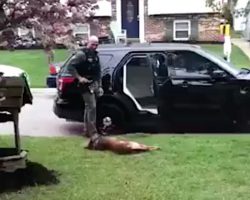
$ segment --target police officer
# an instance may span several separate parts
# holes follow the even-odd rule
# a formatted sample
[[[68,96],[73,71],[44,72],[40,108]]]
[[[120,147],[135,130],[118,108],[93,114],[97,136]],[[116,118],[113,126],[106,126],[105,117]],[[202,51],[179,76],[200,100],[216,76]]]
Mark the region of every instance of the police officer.
[[[103,95],[103,91],[101,83],[101,70],[98,53],[96,50],[98,46],[99,41],[96,36],[90,36],[90,37],[85,48],[82,49],[77,52],[69,65],[71,73],[78,79],[78,87],[82,94],[83,99],[85,103],[84,118],[85,132],[87,137],[91,137],[93,135],[98,133],[96,126],[96,96],[100,96]]]

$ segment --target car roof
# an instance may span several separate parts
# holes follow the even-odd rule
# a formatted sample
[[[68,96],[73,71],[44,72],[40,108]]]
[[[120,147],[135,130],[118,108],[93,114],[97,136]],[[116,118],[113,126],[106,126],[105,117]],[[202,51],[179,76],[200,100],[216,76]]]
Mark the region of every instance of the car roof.
[[[200,49],[200,46],[196,45],[189,44],[183,43],[133,43],[129,44],[101,44],[98,48],[98,50],[101,54],[101,52],[114,51],[122,51],[125,53],[132,51],[154,51],[173,50],[183,50]]]
[[[107,63],[108,64],[102,67],[107,68],[115,68],[120,62],[124,57],[127,54],[131,52],[149,52],[173,50],[186,50],[197,51],[197,50],[202,52],[201,47],[197,45],[195,45],[184,43],[136,43],[120,44],[116,44],[112,43],[114,44],[100,44],[98,47],[97,52],[98,50],[100,57],[101,55],[110,54],[115,54],[115,55],[111,61]],[[80,50],[86,47],[82,47],[78,49]]]

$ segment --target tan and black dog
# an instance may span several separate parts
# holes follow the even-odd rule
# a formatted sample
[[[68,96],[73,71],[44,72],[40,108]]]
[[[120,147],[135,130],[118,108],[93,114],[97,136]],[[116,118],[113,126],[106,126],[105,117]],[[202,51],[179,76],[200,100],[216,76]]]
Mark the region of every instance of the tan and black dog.
[[[90,150],[111,151],[118,154],[132,154],[150,151],[157,150],[161,149],[160,148],[155,146],[149,146],[132,141],[122,140],[117,139],[112,137],[105,136],[97,134],[91,137],[86,147],[85,148]]]

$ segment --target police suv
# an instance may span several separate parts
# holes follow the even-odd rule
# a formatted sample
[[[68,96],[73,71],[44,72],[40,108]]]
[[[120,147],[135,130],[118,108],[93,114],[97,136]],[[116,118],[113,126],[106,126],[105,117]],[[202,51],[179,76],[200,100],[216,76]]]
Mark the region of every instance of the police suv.
[[[242,131],[247,128],[250,114],[250,72],[247,68],[239,69],[237,68],[220,57],[197,46],[189,44],[156,43],[146,44],[116,45],[112,44],[102,45],[98,48],[99,56],[102,69],[102,83],[105,94],[97,100],[97,121],[100,126],[104,118],[110,117],[114,126],[126,131],[134,130],[139,127],[147,127],[149,131],[161,131],[166,128],[171,131],[191,132],[200,131],[206,132],[215,131],[227,131],[232,130]],[[62,66],[57,76],[57,96],[54,101],[54,113],[60,118],[77,121],[83,121],[84,103],[77,87],[78,83],[76,79],[71,76],[69,72],[70,63],[74,56],[73,54]]]

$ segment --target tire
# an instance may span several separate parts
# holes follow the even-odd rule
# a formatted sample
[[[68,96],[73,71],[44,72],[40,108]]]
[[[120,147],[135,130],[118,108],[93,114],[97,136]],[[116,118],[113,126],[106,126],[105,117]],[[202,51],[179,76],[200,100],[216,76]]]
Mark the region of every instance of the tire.
[[[102,130],[103,124],[103,119],[106,117],[110,117],[112,121],[112,128],[110,128],[107,134],[111,135],[116,134],[124,133],[125,131],[126,118],[125,115],[124,111],[116,105],[112,104],[105,104],[105,103],[98,106],[97,119],[97,125],[100,131],[101,128]]]

